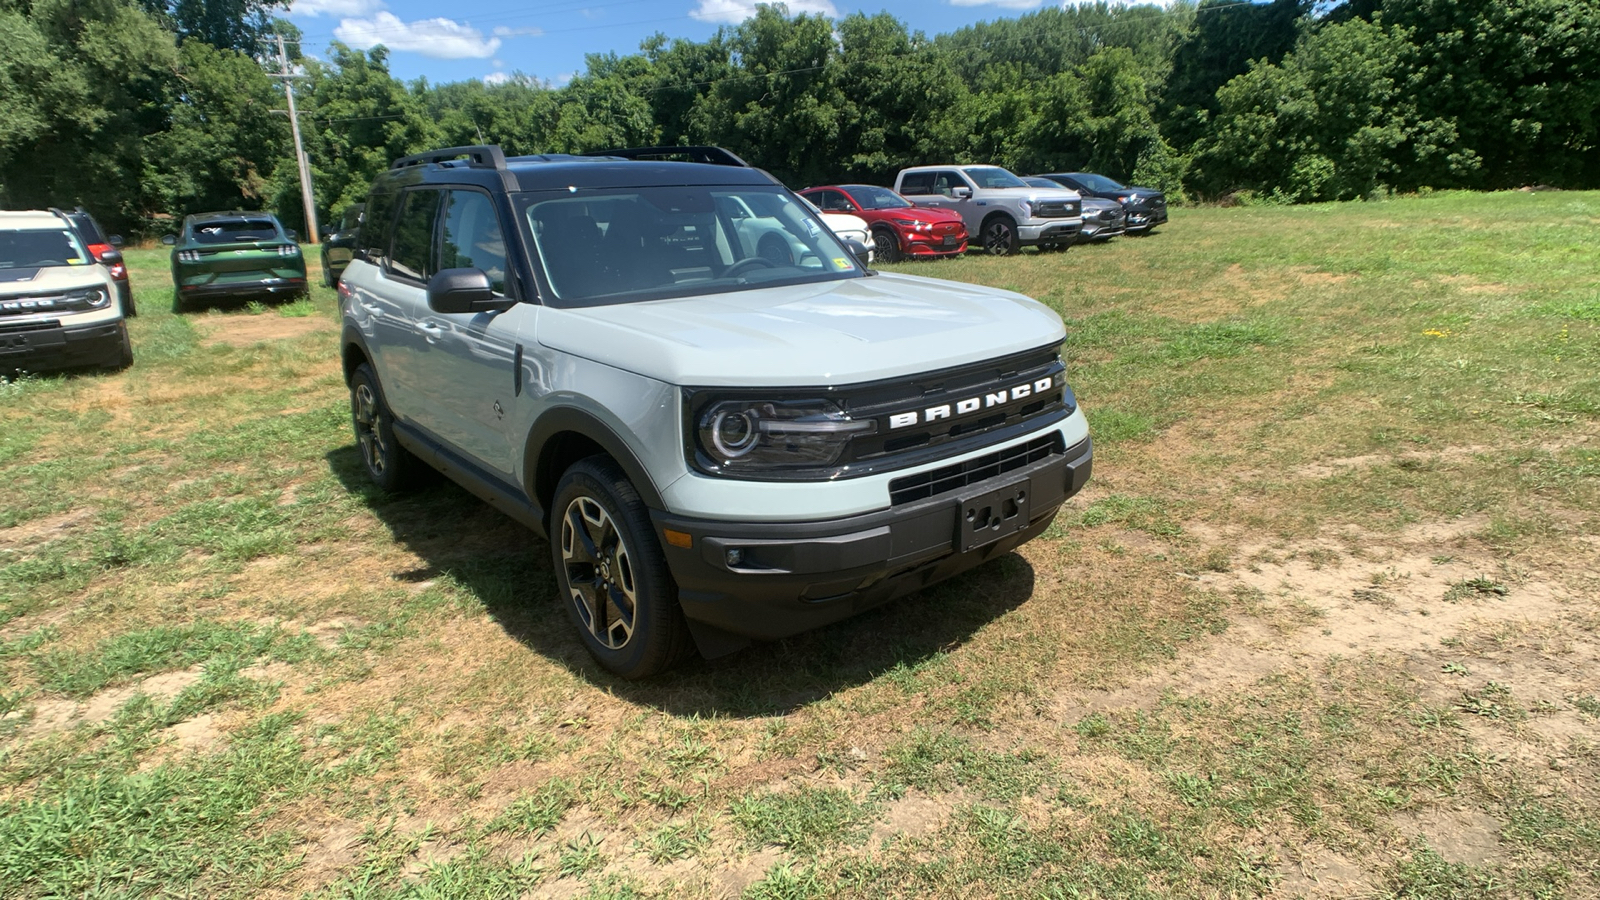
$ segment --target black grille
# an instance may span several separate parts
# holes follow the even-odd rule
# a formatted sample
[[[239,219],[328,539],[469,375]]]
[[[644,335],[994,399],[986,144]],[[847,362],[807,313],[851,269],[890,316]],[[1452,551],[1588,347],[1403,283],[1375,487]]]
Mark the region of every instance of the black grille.
[[[897,506],[937,496],[1015,470],[1064,451],[1063,443],[1059,433],[1050,435],[967,460],[961,463],[895,479],[890,482],[891,505]]]
[[[1036,218],[1067,218],[1079,215],[1080,208],[1078,203],[1063,201],[1042,201],[1037,204],[1034,211]]]

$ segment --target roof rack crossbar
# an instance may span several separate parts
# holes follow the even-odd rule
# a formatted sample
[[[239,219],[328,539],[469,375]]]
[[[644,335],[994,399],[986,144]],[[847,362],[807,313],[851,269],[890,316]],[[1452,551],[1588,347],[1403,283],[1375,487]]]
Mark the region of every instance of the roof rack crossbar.
[[[475,145],[438,149],[399,158],[391,164],[391,169],[399,169],[414,166],[446,162],[465,156],[469,161],[469,166],[473,168],[489,168],[501,171],[506,171],[506,163],[504,153],[498,145]]]
[[[608,157],[617,157],[631,160],[684,158],[697,163],[752,168],[750,164],[731,152],[721,147],[688,145],[689,146],[661,146],[630,148],[621,148],[583,153],[584,156]]]

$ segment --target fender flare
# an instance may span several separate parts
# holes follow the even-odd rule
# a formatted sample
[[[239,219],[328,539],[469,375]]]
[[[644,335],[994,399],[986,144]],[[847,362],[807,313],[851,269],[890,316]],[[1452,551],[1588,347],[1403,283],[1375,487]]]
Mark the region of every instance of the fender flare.
[[[548,498],[541,497],[541,486],[547,483],[551,491],[562,473],[548,471],[548,450],[551,440],[561,433],[575,433],[596,444],[620,466],[646,506],[657,510],[664,509],[664,503],[650,475],[628,444],[609,426],[592,413],[574,406],[559,406],[551,409],[540,415],[531,428],[525,446],[523,477],[528,495],[542,506],[548,506]]]

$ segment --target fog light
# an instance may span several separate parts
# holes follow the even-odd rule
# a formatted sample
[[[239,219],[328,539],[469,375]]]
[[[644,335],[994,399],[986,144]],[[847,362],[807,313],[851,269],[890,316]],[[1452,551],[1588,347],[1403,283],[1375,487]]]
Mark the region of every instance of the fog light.
[[[740,566],[744,560],[744,555],[742,549],[735,548],[726,551],[725,558],[728,566],[733,567]]]

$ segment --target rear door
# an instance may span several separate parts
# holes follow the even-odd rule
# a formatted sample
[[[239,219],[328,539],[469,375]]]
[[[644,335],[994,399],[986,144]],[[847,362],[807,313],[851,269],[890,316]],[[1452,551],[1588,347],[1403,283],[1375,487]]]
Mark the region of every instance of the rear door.
[[[422,318],[427,314],[426,283],[436,270],[434,240],[443,193],[435,187],[405,189],[398,196],[398,211],[394,223],[392,247],[381,266],[372,290],[362,292],[357,299],[372,306],[367,310],[377,328],[376,342],[383,362],[380,376],[387,401],[394,414],[402,420],[433,430],[434,413],[429,407],[426,395],[437,361],[432,351],[434,344],[422,329]]]

